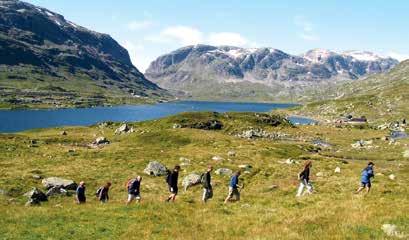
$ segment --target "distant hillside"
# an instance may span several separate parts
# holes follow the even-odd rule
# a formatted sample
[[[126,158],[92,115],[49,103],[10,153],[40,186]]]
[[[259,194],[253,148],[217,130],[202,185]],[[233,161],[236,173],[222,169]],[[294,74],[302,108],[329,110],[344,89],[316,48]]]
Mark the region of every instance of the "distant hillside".
[[[127,51],[108,35],[91,31],[67,20],[61,15],[40,7],[16,0],[0,0],[0,106],[19,106],[23,105],[44,106],[69,106],[98,105],[106,103],[147,101],[158,99],[169,94],[147,79],[132,64]]]
[[[248,100],[289,101],[302,101],[307,90],[319,89],[323,86],[331,85],[338,81],[355,80],[361,77],[376,73],[386,72],[399,63],[395,59],[381,57],[369,52],[351,51],[337,53],[332,51],[317,49],[309,51],[301,56],[295,56],[273,48],[253,48],[249,49],[229,46],[218,47],[205,45],[196,45],[182,48],[161,56],[152,62],[146,73],[147,77],[164,88],[174,90],[182,96],[200,99]]]
[[[354,116],[366,116],[370,121],[375,122],[402,120],[404,118],[409,119],[409,60],[403,62],[387,73],[374,75],[365,79],[338,85],[337,87],[328,91],[324,97],[331,98],[335,98],[332,100],[318,101],[305,106],[297,111],[300,113],[319,117],[332,119],[350,114]]]

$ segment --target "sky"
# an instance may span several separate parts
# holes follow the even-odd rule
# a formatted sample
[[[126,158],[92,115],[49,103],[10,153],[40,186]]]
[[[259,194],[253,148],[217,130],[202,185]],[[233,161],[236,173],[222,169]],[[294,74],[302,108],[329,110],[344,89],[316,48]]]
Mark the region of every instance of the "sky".
[[[151,0],[147,1],[131,0],[26,0],[26,1],[58,13],[73,22],[92,30],[109,34],[129,51],[133,64],[143,73],[151,62],[159,56],[170,52],[184,46],[197,44],[226,45],[245,47],[271,47],[293,54],[301,54],[311,49],[319,48],[337,51],[356,50],[365,50],[403,60],[409,58],[409,32],[407,28],[409,21],[409,1],[401,0],[388,1],[380,0],[280,0],[256,0],[250,1],[228,0]]]

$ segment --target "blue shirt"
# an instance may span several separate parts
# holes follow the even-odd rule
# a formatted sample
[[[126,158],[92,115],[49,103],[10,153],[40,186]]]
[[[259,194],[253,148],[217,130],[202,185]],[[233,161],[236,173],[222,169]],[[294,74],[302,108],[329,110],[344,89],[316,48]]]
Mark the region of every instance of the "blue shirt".
[[[361,180],[362,183],[369,183],[371,178],[375,176],[374,175],[373,168],[370,166],[367,167],[362,171]]]
[[[237,175],[233,175],[230,181],[230,185],[229,186],[233,188],[237,188],[237,186],[239,182],[239,180]]]

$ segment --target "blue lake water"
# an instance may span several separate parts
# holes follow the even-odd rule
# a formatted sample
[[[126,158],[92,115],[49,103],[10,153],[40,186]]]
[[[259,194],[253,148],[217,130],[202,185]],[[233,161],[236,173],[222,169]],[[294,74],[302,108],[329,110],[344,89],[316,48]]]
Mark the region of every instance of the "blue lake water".
[[[9,133],[38,128],[44,128],[62,126],[85,126],[105,121],[126,122],[149,120],[156,119],[183,112],[203,111],[226,112],[267,112],[275,109],[292,107],[296,104],[257,103],[214,102],[192,101],[178,101],[180,102],[162,103],[151,105],[128,105],[109,107],[79,108],[75,109],[30,110],[0,110],[0,132],[5,133]],[[308,124],[314,121],[308,118],[290,117],[291,122],[299,124]]]

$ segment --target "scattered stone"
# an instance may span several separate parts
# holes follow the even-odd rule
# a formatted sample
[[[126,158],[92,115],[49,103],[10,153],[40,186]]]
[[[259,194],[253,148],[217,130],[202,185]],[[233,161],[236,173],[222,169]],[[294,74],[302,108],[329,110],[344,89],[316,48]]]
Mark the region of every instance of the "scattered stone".
[[[334,171],[334,173],[341,173],[341,168],[340,167],[336,167]]]
[[[401,139],[405,139],[409,137],[407,133],[403,130],[404,131],[392,131],[391,134],[391,138],[396,140]]]
[[[201,177],[200,175],[195,173],[191,173],[183,178],[182,184],[184,188],[185,191],[190,187],[201,183]]]
[[[236,156],[236,152],[232,150],[231,149],[228,153],[229,158],[230,157],[232,157]]]
[[[49,189],[46,193],[46,194],[48,197],[58,195],[68,196],[68,191],[60,187],[53,187]]]
[[[98,138],[97,137],[93,143],[93,144],[98,145],[107,144],[111,143],[106,139],[108,138],[103,137],[99,137]]]
[[[6,195],[7,193],[5,190],[1,189],[0,190],[0,195]]]
[[[403,233],[399,232],[397,226],[393,224],[383,224],[381,228],[383,231],[387,236],[400,238],[402,239],[407,237],[408,236]]]
[[[291,164],[295,164],[298,163],[294,160],[290,158],[285,161],[280,161],[280,163],[284,164],[293,165]]]
[[[320,139],[316,139],[318,140],[313,140],[313,142],[312,142],[314,146],[325,148],[331,148],[332,146],[331,144]]]
[[[395,181],[396,177],[394,174],[390,174],[388,177],[389,179],[393,181],[394,179]]]
[[[175,129],[177,129],[183,127],[179,124],[175,123],[176,124],[173,124],[172,128]]]
[[[131,130],[127,124],[125,124],[127,123],[123,124],[118,128],[115,130],[115,134],[120,134],[127,133]]]
[[[167,168],[162,164],[156,161],[150,161],[147,166],[144,170],[144,174],[145,173],[152,176],[163,176],[167,174]]]
[[[403,153],[403,157],[405,158],[409,158],[409,150],[405,150]]]
[[[289,138],[289,135],[287,134],[282,133],[278,132],[268,132],[262,129],[251,129],[243,131],[243,132],[236,135],[237,137],[242,138],[249,139],[262,138],[274,140],[287,139]]]
[[[183,166],[189,166],[191,164],[191,160],[187,158],[183,157],[180,157],[179,160],[181,163],[180,165]]]
[[[245,171],[246,173],[247,171],[250,172],[252,168],[252,166],[247,164],[242,164],[244,165],[240,165],[237,167]]]
[[[214,172],[218,175],[225,175],[230,176],[234,173],[233,172],[231,169],[225,168],[220,168],[218,169]]]
[[[319,177],[323,177],[326,175],[322,172],[319,172],[315,174],[317,175],[315,176]]]
[[[43,186],[47,189],[54,188],[52,187],[57,187],[62,188],[66,190],[76,190],[77,186],[77,184],[72,180],[65,179],[57,177],[48,177],[50,178],[43,179],[42,182]]]
[[[224,159],[222,157],[218,156],[213,156],[212,159],[214,161],[221,161]]]
[[[33,179],[40,180],[43,178],[42,176],[37,174],[33,174],[32,177]]]
[[[351,143],[352,148],[357,149],[370,149],[374,147],[372,146],[373,142],[372,140],[367,141],[361,140],[357,141],[356,143],[352,144]]]

